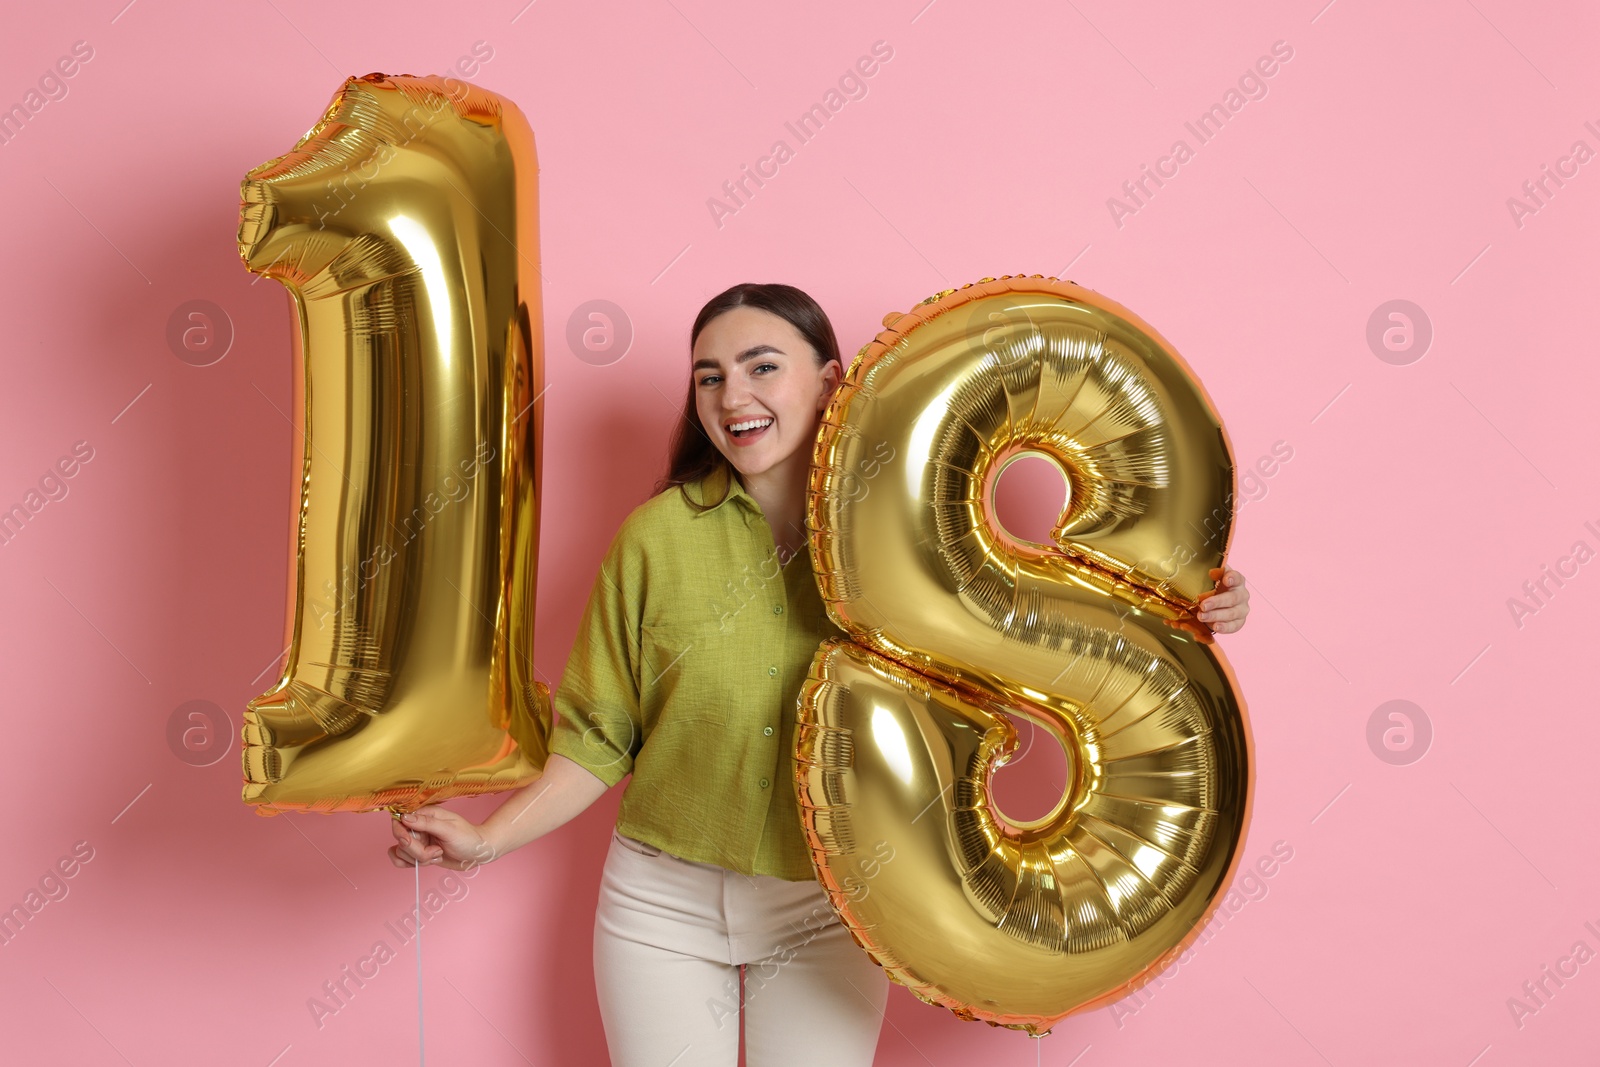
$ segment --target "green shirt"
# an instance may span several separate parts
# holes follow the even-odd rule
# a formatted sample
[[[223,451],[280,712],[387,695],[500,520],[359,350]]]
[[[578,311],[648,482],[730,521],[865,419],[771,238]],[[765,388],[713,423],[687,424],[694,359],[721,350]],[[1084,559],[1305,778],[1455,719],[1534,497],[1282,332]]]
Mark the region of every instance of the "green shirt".
[[[758,503],[725,466],[685,487],[698,503],[722,499],[703,513],[689,506],[676,486],[654,496],[630,512],[612,541],[597,576],[553,703],[558,713],[549,747],[613,785],[631,773],[619,810],[617,830],[679,856],[745,873],[799,880],[815,878],[795,798],[793,749],[797,697],[821,640],[842,634],[825,613],[807,551],[799,551],[780,567],[772,532]]]

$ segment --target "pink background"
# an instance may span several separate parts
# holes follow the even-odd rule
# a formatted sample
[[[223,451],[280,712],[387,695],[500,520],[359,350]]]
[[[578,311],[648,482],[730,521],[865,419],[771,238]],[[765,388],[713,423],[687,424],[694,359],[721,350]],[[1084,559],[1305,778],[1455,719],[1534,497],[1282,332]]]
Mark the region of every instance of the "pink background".
[[[244,273],[234,247],[240,176],[293,145],[346,74],[444,71],[482,40],[494,53],[472,80],[520,103],[538,136],[549,383],[537,662],[554,684],[605,543],[657,475],[684,378],[689,323],[704,299],[738,280],[790,281],[818,297],[853,354],[888,312],[988,274],[1064,274],[1136,310],[1186,355],[1225,417],[1242,471],[1282,442],[1292,451],[1240,511],[1230,561],[1250,578],[1253,612],[1245,631],[1221,639],[1250,705],[1259,768],[1247,863],[1285,842],[1293,857],[1150,998],[1067,1019],[1044,1042],[958,1020],[893,988],[879,1064],[1566,1064],[1596,1047],[1600,962],[1590,961],[1519,1025],[1506,1002],[1582,942],[1600,951],[1600,873],[1593,836],[1595,698],[1576,666],[1592,660],[1599,563],[1587,563],[1519,626],[1507,601],[1582,540],[1600,549],[1600,482],[1592,468],[1594,249],[1600,162],[1589,162],[1519,227],[1506,201],[1600,126],[1592,5],[1297,3],[1004,5],[654,3],[316,4],[310,2],[34,4],[9,15],[0,46],[0,107],[24,96],[81,39],[94,55],[0,152],[0,306],[7,331],[0,508],[19,503],[78,440],[94,455],[0,552],[6,677],[0,906],[11,907],[82,840],[93,857],[0,953],[0,1001],[7,1060],[32,1064],[403,1064],[416,1055],[417,987],[410,946],[319,1029],[306,1004],[412,906],[412,876],[389,865],[387,814],[261,819],[240,803],[236,727],[207,767],[180,761],[166,738],[175,708],[200,699],[237,714],[270,680],[284,625],[291,325],[285,293]],[[426,928],[427,1046],[436,1063],[603,1063],[590,960],[593,903],[618,789],[569,826],[481,872]],[[637,332],[629,354],[607,367],[580,361],[565,342],[568,315],[595,298],[621,305]],[[177,359],[164,334],[175,308],[197,298],[219,304],[237,331],[228,355],[204,368]],[[784,129],[880,39],[894,55],[808,145]],[[1432,727],[1423,759],[1386,763],[1367,739],[1369,718],[1387,700],[1413,701]],[[1184,129],[1280,39],[1294,53],[1209,144]],[[1366,339],[1369,316],[1394,298],[1418,304],[1434,330],[1430,349],[1380,361]],[[783,136],[796,155],[720,228],[705,201]],[[1120,227],[1106,202],[1183,136],[1195,155]],[[481,818],[499,797],[455,805]]]

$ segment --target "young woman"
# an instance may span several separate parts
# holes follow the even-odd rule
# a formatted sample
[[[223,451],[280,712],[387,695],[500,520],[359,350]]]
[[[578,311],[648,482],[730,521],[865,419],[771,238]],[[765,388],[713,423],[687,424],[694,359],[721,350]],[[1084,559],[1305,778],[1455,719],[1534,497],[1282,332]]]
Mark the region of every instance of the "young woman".
[[[476,825],[444,807],[427,807],[393,823],[395,865],[434,864],[457,870],[490,861],[563,825],[630,773],[604,868],[594,932],[595,980],[611,1058],[620,1067],[734,1067],[742,1022],[746,1060],[753,1067],[825,1063],[842,1067],[871,1064],[888,994],[885,974],[852,940],[813,874],[790,781],[795,699],[820,640],[839,634],[823,608],[805,547],[804,492],[820,415],[844,374],[835,334],[822,309],[802,291],[782,284],[741,284],[710,300],[692,326],[690,394],[672,445],[668,474],[623,523],[605,555],[554,700],[558,715],[545,774]],[[1199,616],[1218,633],[1237,631],[1249,610],[1243,576],[1229,568]]]

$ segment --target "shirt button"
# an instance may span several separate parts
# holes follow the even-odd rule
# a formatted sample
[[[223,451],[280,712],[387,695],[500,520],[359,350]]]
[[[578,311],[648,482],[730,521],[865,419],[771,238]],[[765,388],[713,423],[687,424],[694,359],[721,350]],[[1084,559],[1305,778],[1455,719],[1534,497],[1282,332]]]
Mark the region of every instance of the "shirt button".
[[[773,614],[782,614],[784,608],[780,605],[773,605]]]
[[[767,736],[771,736],[774,732],[772,727],[768,726],[763,728],[763,735]]]
[[[769,786],[769,781],[766,777],[762,777],[759,782],[760,787],[764,789]]]
[[[776,676],[778,673],[778,668],[775,666],[771,666],[769,669],[769,676]]]

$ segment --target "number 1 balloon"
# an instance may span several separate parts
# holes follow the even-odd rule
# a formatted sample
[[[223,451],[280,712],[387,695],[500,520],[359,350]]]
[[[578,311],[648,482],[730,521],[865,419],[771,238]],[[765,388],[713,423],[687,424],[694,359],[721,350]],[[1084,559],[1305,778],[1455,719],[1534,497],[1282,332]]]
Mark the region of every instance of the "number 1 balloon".
[[[1118,999],[1143,984],[1188,946],[1227,889],[1248,823],[1253,761],[1244,705],[1227,663],[1194,613],[1231,536],[1234,471],[1229,444],[1209,399],[1175,351],[1130,311],[1074,283],[1019,275],[938,293],[908,314],[887,316],[883,333],[861,351],[829,406],[816,444],[807,505],[814,566],[830,616],[850,637],[820,647],[798,702],[796,791],[815,866],[833,905],[862,947],[901,985],[964,1018],[1041,1033],[1067,1014]],[[1066,786],[1053,810],[1035,820],[1008,819],[993,803],[989,778],[1019,745],[1007,712],[1026,718],[1061,742],[1069,763]],[[1056,463],[1069,481],[1069,498],[1047,545],[1012,538],[995,519],[994,482],[1008,463],[1030,453]]]
[[[285,285],[295,310],[293,516],[286,662],[275,686],[248,704],[243,732],[244,801],[264,815],[284,811],[408,810],[442,799],[510,789],[536,779],[548,754],[549,693],[533,676],[542,375],[535,146],[527,120],[510,101],[450,78],[371,75],[345,81],[320,120],[290,152],[251,170],[243,181],[239,249],[246,268]]]

